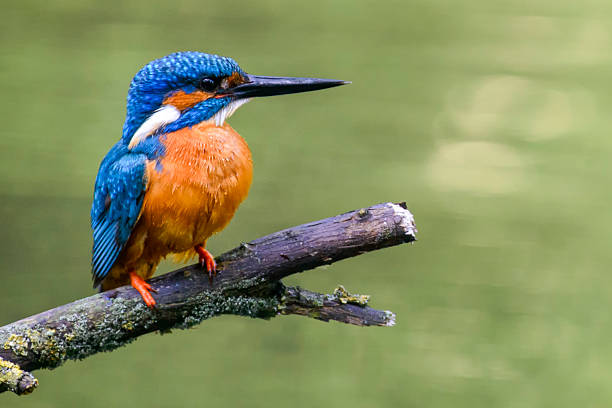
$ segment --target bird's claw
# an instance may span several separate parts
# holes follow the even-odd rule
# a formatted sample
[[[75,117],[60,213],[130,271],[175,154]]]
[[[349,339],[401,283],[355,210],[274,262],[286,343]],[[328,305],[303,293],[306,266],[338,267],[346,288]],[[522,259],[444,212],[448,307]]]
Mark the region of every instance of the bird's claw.
[[[217,272],[216,267],[216,263],[212,254],[201,245],[197,245],[195,249],[199,256],[199,261],[203,268],[208,272],[209,280],[210,284],[212,285],[213,278],[216,276]]]
[[[146,305],[150,308],[154,308],[156,304],[155,300],[150,293],[150,291],[157,293],[157,290],[153,288],[149,283],[144,280],[134,272],[130,272],[130,278],[131,286],[137,290],[140,294],[142,298]]]

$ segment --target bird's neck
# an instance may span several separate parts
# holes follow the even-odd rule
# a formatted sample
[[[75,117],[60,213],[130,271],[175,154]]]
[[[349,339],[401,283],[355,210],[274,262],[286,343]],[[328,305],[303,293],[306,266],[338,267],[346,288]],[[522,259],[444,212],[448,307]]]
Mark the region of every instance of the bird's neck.
[[[123,140],[129,143],[134,135],[138,133],[140,129],[166,109],[173,108],[179,112],[179,116],[172,118],[171,122],[163,123],[160,127],[156,129],[156,133],[171,133],[186,128],[192,127],[207,120],[214,121],[217,125],[221,126],[228,117],[240,106],[249,100],[248,99],[230,102],[228,98],[210,98],[204,103],[200,103],[183,110],[179,110],[175,107],[171,105],[161,105],[162,101],[157,100],[141,104],[128,102],[127,114],[123,129]],[[152,122],[158,122],[156,119]]]

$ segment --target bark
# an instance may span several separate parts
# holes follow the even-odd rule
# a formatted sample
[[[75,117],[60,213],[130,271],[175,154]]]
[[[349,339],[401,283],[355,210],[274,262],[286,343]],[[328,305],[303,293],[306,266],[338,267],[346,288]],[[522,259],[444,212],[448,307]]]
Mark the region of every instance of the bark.
[[[19,394],[31,392],[39,383],[28,371],[43,368],[55,368],[70,359],[82,359],[102,351],[109,351],[126,344],[147,333],[156,331],[167,332],[172,329],[192,327],[206,319],[222,314],[233,314],[261,318],[292,314],[310,317],[325,321],[334,320],[360,326],[392,326],[395,322],[395,315],[388,311],[375,310],[367,306],[369,296],[349,294],[341,285],[331,294],[321,294],[294,287],[286,287],[279,281],[286,276],[325,265],[370,251],[414,241],[416,232],[412,215],[403,204],[384,203],[280,231],[242,245],[216,258],[219,272],[212,284],[198,263],[150,280],[158,306],[154,309],[147,308],[136,291],[128,286],[115,289],[82,299],[0,327],[0,392],[9,390]]]

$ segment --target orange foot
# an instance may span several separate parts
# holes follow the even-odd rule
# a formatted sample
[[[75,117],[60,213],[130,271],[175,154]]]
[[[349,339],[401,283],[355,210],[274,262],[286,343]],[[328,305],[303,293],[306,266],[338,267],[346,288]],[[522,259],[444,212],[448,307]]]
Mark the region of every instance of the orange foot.
[[[216,263],[213,256],[209,251],[205,249],[203,245],[196,245],[195,250],[199,256],[199,261],[204,269],[205,268],[208,273],[210,283],[212,283],[213,277],[216,276]]]
[[[156,302],[152,296],[149,291],[158,292],[150,286],[151,285],[144,280],[134,272],[130,272],[130,276],[131,286],[139,292],[145,303],[149,308],[154,308]]]

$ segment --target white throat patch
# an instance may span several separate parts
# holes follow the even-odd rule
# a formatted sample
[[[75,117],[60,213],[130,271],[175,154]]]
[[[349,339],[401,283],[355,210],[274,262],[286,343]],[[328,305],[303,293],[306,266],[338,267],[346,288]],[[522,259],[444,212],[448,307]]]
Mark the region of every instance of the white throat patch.
[[[164,105],[153,113],[137,130],[132,137],[128,146],[130,150],[132,149],[149,136],[162,127],[177,120],[181,114],[179,110],[172,105]]]
[[[149,118],[144,121],[131,138],[128,148],[131,150],[141,142],[154,133],[160,128],[179,119],[181,112],[174,106],[169,104],[163,106],[154,112]],[[240,99],[231,102],[212,116],[209,120],[215,123],[216,126],[222,126],[229,117],[241,106],[251,100],[249,99]]]
[[[235,100],[231,102],[223,108],[216,113],[210,120],[214,122],[218,126],[222,126],[227,118],[228,118],[241,106],[250,101],[250,98],[242,99]]]

